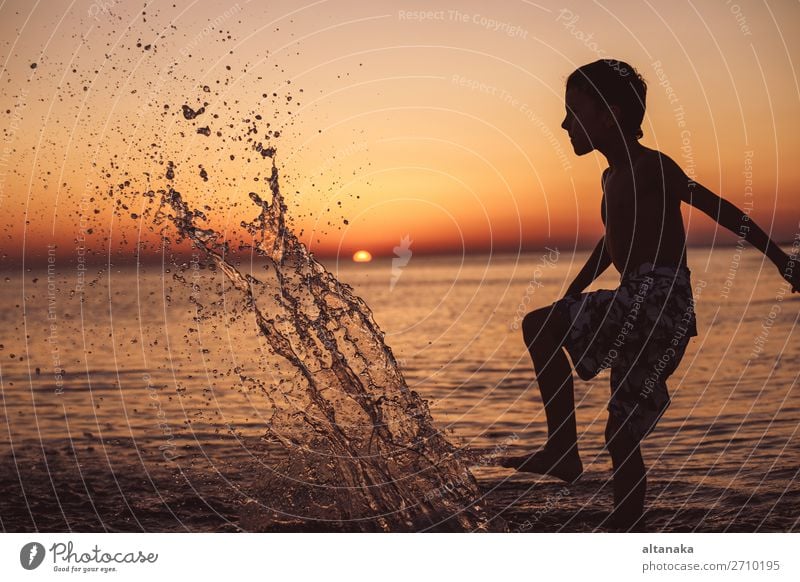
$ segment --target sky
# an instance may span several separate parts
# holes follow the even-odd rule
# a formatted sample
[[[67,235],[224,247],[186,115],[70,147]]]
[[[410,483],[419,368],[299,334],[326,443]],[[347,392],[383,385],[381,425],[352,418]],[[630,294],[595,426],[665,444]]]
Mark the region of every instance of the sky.
[[[642,143],[670,155],[698,181],[739,206],[752,199],[751,216],[779,242],[793,239],[800,221],[800,91],[796,64],[800,54],[800,5],[796,2],[528,2],[460,2],[229,1],[25,0],[0,3],[0,132],[0,218],[5,233],[0,264],[42,263],[51,247],[68,256],[86,247],[93,256],[140,253],[157,257],[162,231],[141,213],[144,191],[175,187],[193,207],[204,209],[208,224],[233,240],[246,240],[239,223],[256,215],[249,192],[268,198],[272,158],[262,156],[253,146],[273,147],[291,227],[317,256],[349,256],[360,248],[385,257],[407,236],[413,251],[421,254],[531,251],[545,247],[591,247],[602,234],[600,176],[607,162],[599,152],[577,158],[563,129],[565,79],[576,67],[599,58],[625,59],[639,70],[649,85]],[[731,243],[737,240],[698,212],[684,212],[692,244]],[[182,107],[203,113],[188,120]],[[169,165],[175,178],[164,178]]]

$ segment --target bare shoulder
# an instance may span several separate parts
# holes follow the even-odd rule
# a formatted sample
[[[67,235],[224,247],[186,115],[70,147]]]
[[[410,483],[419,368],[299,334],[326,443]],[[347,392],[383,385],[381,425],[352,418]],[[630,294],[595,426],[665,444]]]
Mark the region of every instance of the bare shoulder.
[[[645,152],[638,159],[634,167],[634,172],[637,182],[648,185],[663,191],[678,194],[685,190],[689,179],[678,164],[668,155],[656,150],[645,148]]]
[[[685,175],[680,167],[670,156],[659,151],[644,147],[645,151],[640,157],[635,165],[634,170],[636,174],[645,177],[645,174],[656,175],[660,176],[663,175],[669,176],[674,175]]]

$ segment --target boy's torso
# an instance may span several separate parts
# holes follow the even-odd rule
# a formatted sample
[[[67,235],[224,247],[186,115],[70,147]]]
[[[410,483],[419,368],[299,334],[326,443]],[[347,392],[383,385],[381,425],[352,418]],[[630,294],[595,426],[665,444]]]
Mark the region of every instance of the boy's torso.
[[[680,207],[681,200],[676,191],[678,184],[672,184],[653,168],[661,165],[650,163],[661,153],[644,147],[641,153],[627,168],[606,171],[603,176],[603,198],[601,213],[606,228],[605,245],[613,264],[623,275],[644,263],[677,267],[686,265],[685,252],[685,233]]]

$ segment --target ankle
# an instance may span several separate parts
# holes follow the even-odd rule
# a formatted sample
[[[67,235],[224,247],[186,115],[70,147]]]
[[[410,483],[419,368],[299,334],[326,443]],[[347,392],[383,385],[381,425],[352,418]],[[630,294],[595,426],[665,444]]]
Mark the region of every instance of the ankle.
[[[549,454],[558,455],[573,455],[578,454],[578,446],[576,440],[548,439],[547,443],[545,444],[544,448]]]

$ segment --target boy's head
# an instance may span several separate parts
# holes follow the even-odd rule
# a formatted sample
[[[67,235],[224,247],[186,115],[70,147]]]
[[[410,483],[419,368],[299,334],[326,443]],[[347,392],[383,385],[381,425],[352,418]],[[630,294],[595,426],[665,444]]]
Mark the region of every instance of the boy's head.
[[[566,84],[566,105],[567,113],[562,126],[569,134],[577,155],[588,153],[609,140],[638,139],[642,137],[641,123],[645,113],[646,82],[632,66],[624,62],[608,59],[602,59],[577,68],[568,78]]]

